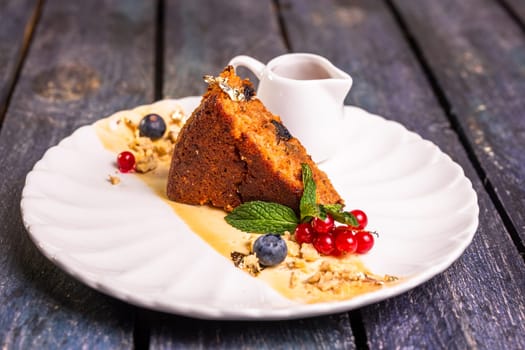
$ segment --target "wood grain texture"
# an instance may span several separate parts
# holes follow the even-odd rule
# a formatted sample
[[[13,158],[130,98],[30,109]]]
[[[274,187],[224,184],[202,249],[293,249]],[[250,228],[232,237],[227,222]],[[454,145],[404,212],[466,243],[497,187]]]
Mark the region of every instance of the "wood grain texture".
[[[508,6],[511,11],[516,15],[519,20],[522,27],[525,28],[525,2],[521,0],[499,0],[506,6]]]
[[[525,142],[525,57],[525,34],[499,5],[490,0],[466,0],[461,2],[451,1],[395,1],[396,5],[421,48],[422,52],[451,106],[451,111],[456,117],[484,171],[522,241],[525,242]]]
[[[12,88],[18,67],[22,58],[22,54],[24,47],[28,41],[28,37],[33,25],[33,18],[37,8],[38,1],[32,0],[6,0],[0,2],[0,129],[1,127],[3,118],[8,98]]]
[[[218,3],[214,1],[186,2],[166,2],[166,58],[165,93],[169,96],[201,95],[206,88],[202,80],[203,74],[217,74],[235,55],[246,54],[264,61],[285,52],[285,47],[279,32],[277,17],[271,1],[248,2],[239,0]],[[189,348],[207,348],[230,349],[235,348],[280,349],[301,347],[327,349],[354,349],[354,341],[348,315],[344,314],[312,319],[283,322],[218,322],[195,320],[174,316],[151,313],[149,317],[152,323],[150,344],[152,349]]]
[[[115,111],[151,101],[153,94],[153,65],[154,9],[151,2],[97,0],[86,2],[54,1],[46,2],[0,134],[0,199],[0,315],[0,347],[28,349],[37,348],[131,348],[133,343],[133,324],[134,308],[90,289],[63,272],[42,256],[31,241],[21,222],[19,203],[25,176],[47,148],[55,144],[79,126],[90,123]]]
[[[164,316],[155,314],[153,323],[155,326],[150,345],[152,349],[186,349],[190,348],[211,349],[259,349],[263,350],[309,348],[322,349],[354,349],[354,341],[348,315],[343,314],[299,320],[275,322],[220,322],[189,319],[181,317]]]
[[[348,3],[337,1],[314,2],[283,0],[282,4],[286,26],[293,51],[307,51],[319,53],[326,56],[353,76],[354,84],[347,101],[401,123],[437,144],[463,167],[478,194],[480,207],[480,227],[468,249],[450,268],[423,285],[395,298],[361,309],[370,348],[478,348],[500,349],[525,347],[525,300],[522,293],[525,287],[525,266],[464,150],[434,94],[428,80],[385,2],[365,0]],[[451,63],[441,62],[440,69],[452,75],[461,73]]]
[[[230,59],[237,55],[248,54],[264,62],[277,55],[285,53],[286,49],[280,36],[276,14],[271,0],[251,2],[241,0],[222,2],[208,0],[204,1],[166,1],[165,65],[165,72],[164,93],[165,97],[181,97],[191,95],[201,95],[207,88],[201,77],[206,74],[217,75],[228,63]]]

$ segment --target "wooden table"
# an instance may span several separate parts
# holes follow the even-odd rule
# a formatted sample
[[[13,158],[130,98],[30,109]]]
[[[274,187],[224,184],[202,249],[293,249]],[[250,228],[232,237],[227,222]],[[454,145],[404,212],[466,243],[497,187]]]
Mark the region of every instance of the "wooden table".
[[[405,0],[305,1],[301,0],[159,1],[66,1],[0,0],[0,342],[2,349],[57,348],[269,348],[326,348],[525,349],[525,2],[518,0]],[[19,205],[25,176],[46,150],[77,128],[117,111],[163,98],[202,94],[201,75],[218,72],[234,55],[247,54],[264,61],[286,52],[318,52],[352,75],[355,83],[345,102],[397,121],[435,143],[461,165],[479,195],[480,224],[472,244],[451,267],[428,282],[400,296],[347,313],[300,320],[273,322],[224,322],[199,320],[141,309],[88,288],[45,259],[30,240],[21,220]],[[447,217],[435,217],[437,226]]]

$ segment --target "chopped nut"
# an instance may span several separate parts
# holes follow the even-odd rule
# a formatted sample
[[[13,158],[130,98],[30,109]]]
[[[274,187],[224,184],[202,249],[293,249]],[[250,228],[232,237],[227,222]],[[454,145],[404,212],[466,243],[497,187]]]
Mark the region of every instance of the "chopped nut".
[[[309,277],[306,281],[308,283],[318,283],[320,281],[321,277],[321,273],[318,271],[313,275]]]
[[[233,251],[230,255],[233,262],[235,266],[249,273],[254,276],[257,276],[259,272],[263,269],[259,262],[259,261],[255,254],[244,254],[239,252]]]
[[[363,281],[366,282],[378,285],[383,285],[384,283],[384,281],[379,280],[375,278],[369,276],[365,274],[365,279],[364,277]]]
[[[343,270],[340,274],[341,274],[341,278],[348,281],[358,281],[361,279],[360,275],[356,274],[355,272]]]
[[[304,259],[294,258],[288,262],[289,266],[293,268],[300,269],[304,269],[307,265]]]
[[[243,260],[246,255],[236,251],[234,251],[230,253],[231,258],[234,263],[235,267],[239,267]]]
[[[289,287],[292,288],[296,288],[299,284],[299,277],[294,270],[293,272],[292,270],[289,282]]]
[[[128,118],[124,118],[124,122],[127,127],[133,132],[137,131],[138,127],[132,120]]]
[[[251,274],[256,275],[262,270],[261,266],[257,257],[255,254],[249,254],[251,255],[247,255],[244,259],[244,263],[245,269],[247,269]]]
[[[390,282],[397,281],[398,279],[398,277],[389,275],[385,275],[384,278],[384,279],[386,282]]]
[[[171,112],[170,117],[170,121],[174,122],[176,125],[180,127],[186,120],[188,116],[186,115],[182,109],[182,107]]]
[[[168,133],[168,138],[172,143],[176,143],[175,142],[177,139],[179,133],[178,129],[177,131],[173,130],[170,130]]]
[[[330,269],[331,267],[329,262],[327,261],[322,261],[322,262],[319,268],[320,271],[325,272],[330,271]]]
[[[335,279],[331,279],[325,278],[327,279],[321,279],[317,285],[318,288],[323,291],[327,291],[333,289],[339,282],[339,281]]]
[[[118,176],[110,175],[112,174],[108,175],[108,180],[112,185],[116,185],[120,183],[121,181],[119,177]]]
[[[137,137],[128,145],[132,150],[140,152],[141,151],[145,152],[147,150],[152,150],[154,147],[153,143],[151,139],[147,137]]]
[[[307,261],[317,261],[320,257],[319,253],[317,251],[312,244],[302,244],[301,248],[300,249],[300,256]]]
[[[288,239],[285,239],[286,244],[288,249],[288,255],[292,257],[298,257],[300,254],[300,245],[297,243]]]
[[[136,164],[135,169],[137,172],[144,173],[156,169],[158,162],[157,158],[152,155],[151,153],[147,155],[141,155],[136,157]]]
[[[368,276],[364,273],[359,271],[355,274],[356,280],[361,280],[361,281],[366,279],[367,277]]]
[[[172,153],[173,148],[173,144],[170,141],[166,140],[160,140],[158,143],[154,144],[154,152],[160,157],[167,155]]]

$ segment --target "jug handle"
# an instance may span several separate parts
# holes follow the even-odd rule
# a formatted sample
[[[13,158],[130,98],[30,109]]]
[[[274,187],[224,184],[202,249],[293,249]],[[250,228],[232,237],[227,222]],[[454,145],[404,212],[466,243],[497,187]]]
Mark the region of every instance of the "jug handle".
[[[230,60],[229,65],[232,65],[235,69],[239,66],[243,66],[247,68],[260,80],[263,74],[264,68],[265,70],[265,65],[261,62],[249,56],[244,55],[240,55],[235,57]]]

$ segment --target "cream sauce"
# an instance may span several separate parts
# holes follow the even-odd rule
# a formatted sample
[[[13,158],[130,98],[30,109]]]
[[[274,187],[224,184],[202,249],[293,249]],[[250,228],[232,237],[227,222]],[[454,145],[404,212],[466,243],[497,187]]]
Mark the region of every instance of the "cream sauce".
[[[156,169],[144,174],[135,174],[146,184],[166,203],[171,207],[174,211],[191,229],[225,258],[230,259],[231,252],[236,251],[247,254],[250,250],[252,235],[244,233],[232,227],[224,221],[225,211],[204,206],[195,206],[178,203],[168,200],[166,196],[166,187],[170,161],[167,157],[160,161]],[[336,291],[323,291],[311,284],[302,282],[294,283],[294,279],[303,281],[317,271],[321,261],[310,262],[300,268],[290,268],[295,258],[288,256],[285,262],[276,267],[264,269],[257,277],[265,282],[286,297],[290,299],[309,303],[348,299],[357,295],[381,288],[381,284],[358,281],[340,283]],[[128,145],[134,138],[133,132],[122,123],[118,122],[118,118],[122,118],[122,111],[114,116],[101,120],[95,124],[95,129],[98,136],[105,148],[117,154],[123,150],[128,149]],[[318,260],[327,261],[344,269],[372,276],[357,257],[351,256],[346,258],[323,257]],[[380,280],[384,277],[374,277]]]

